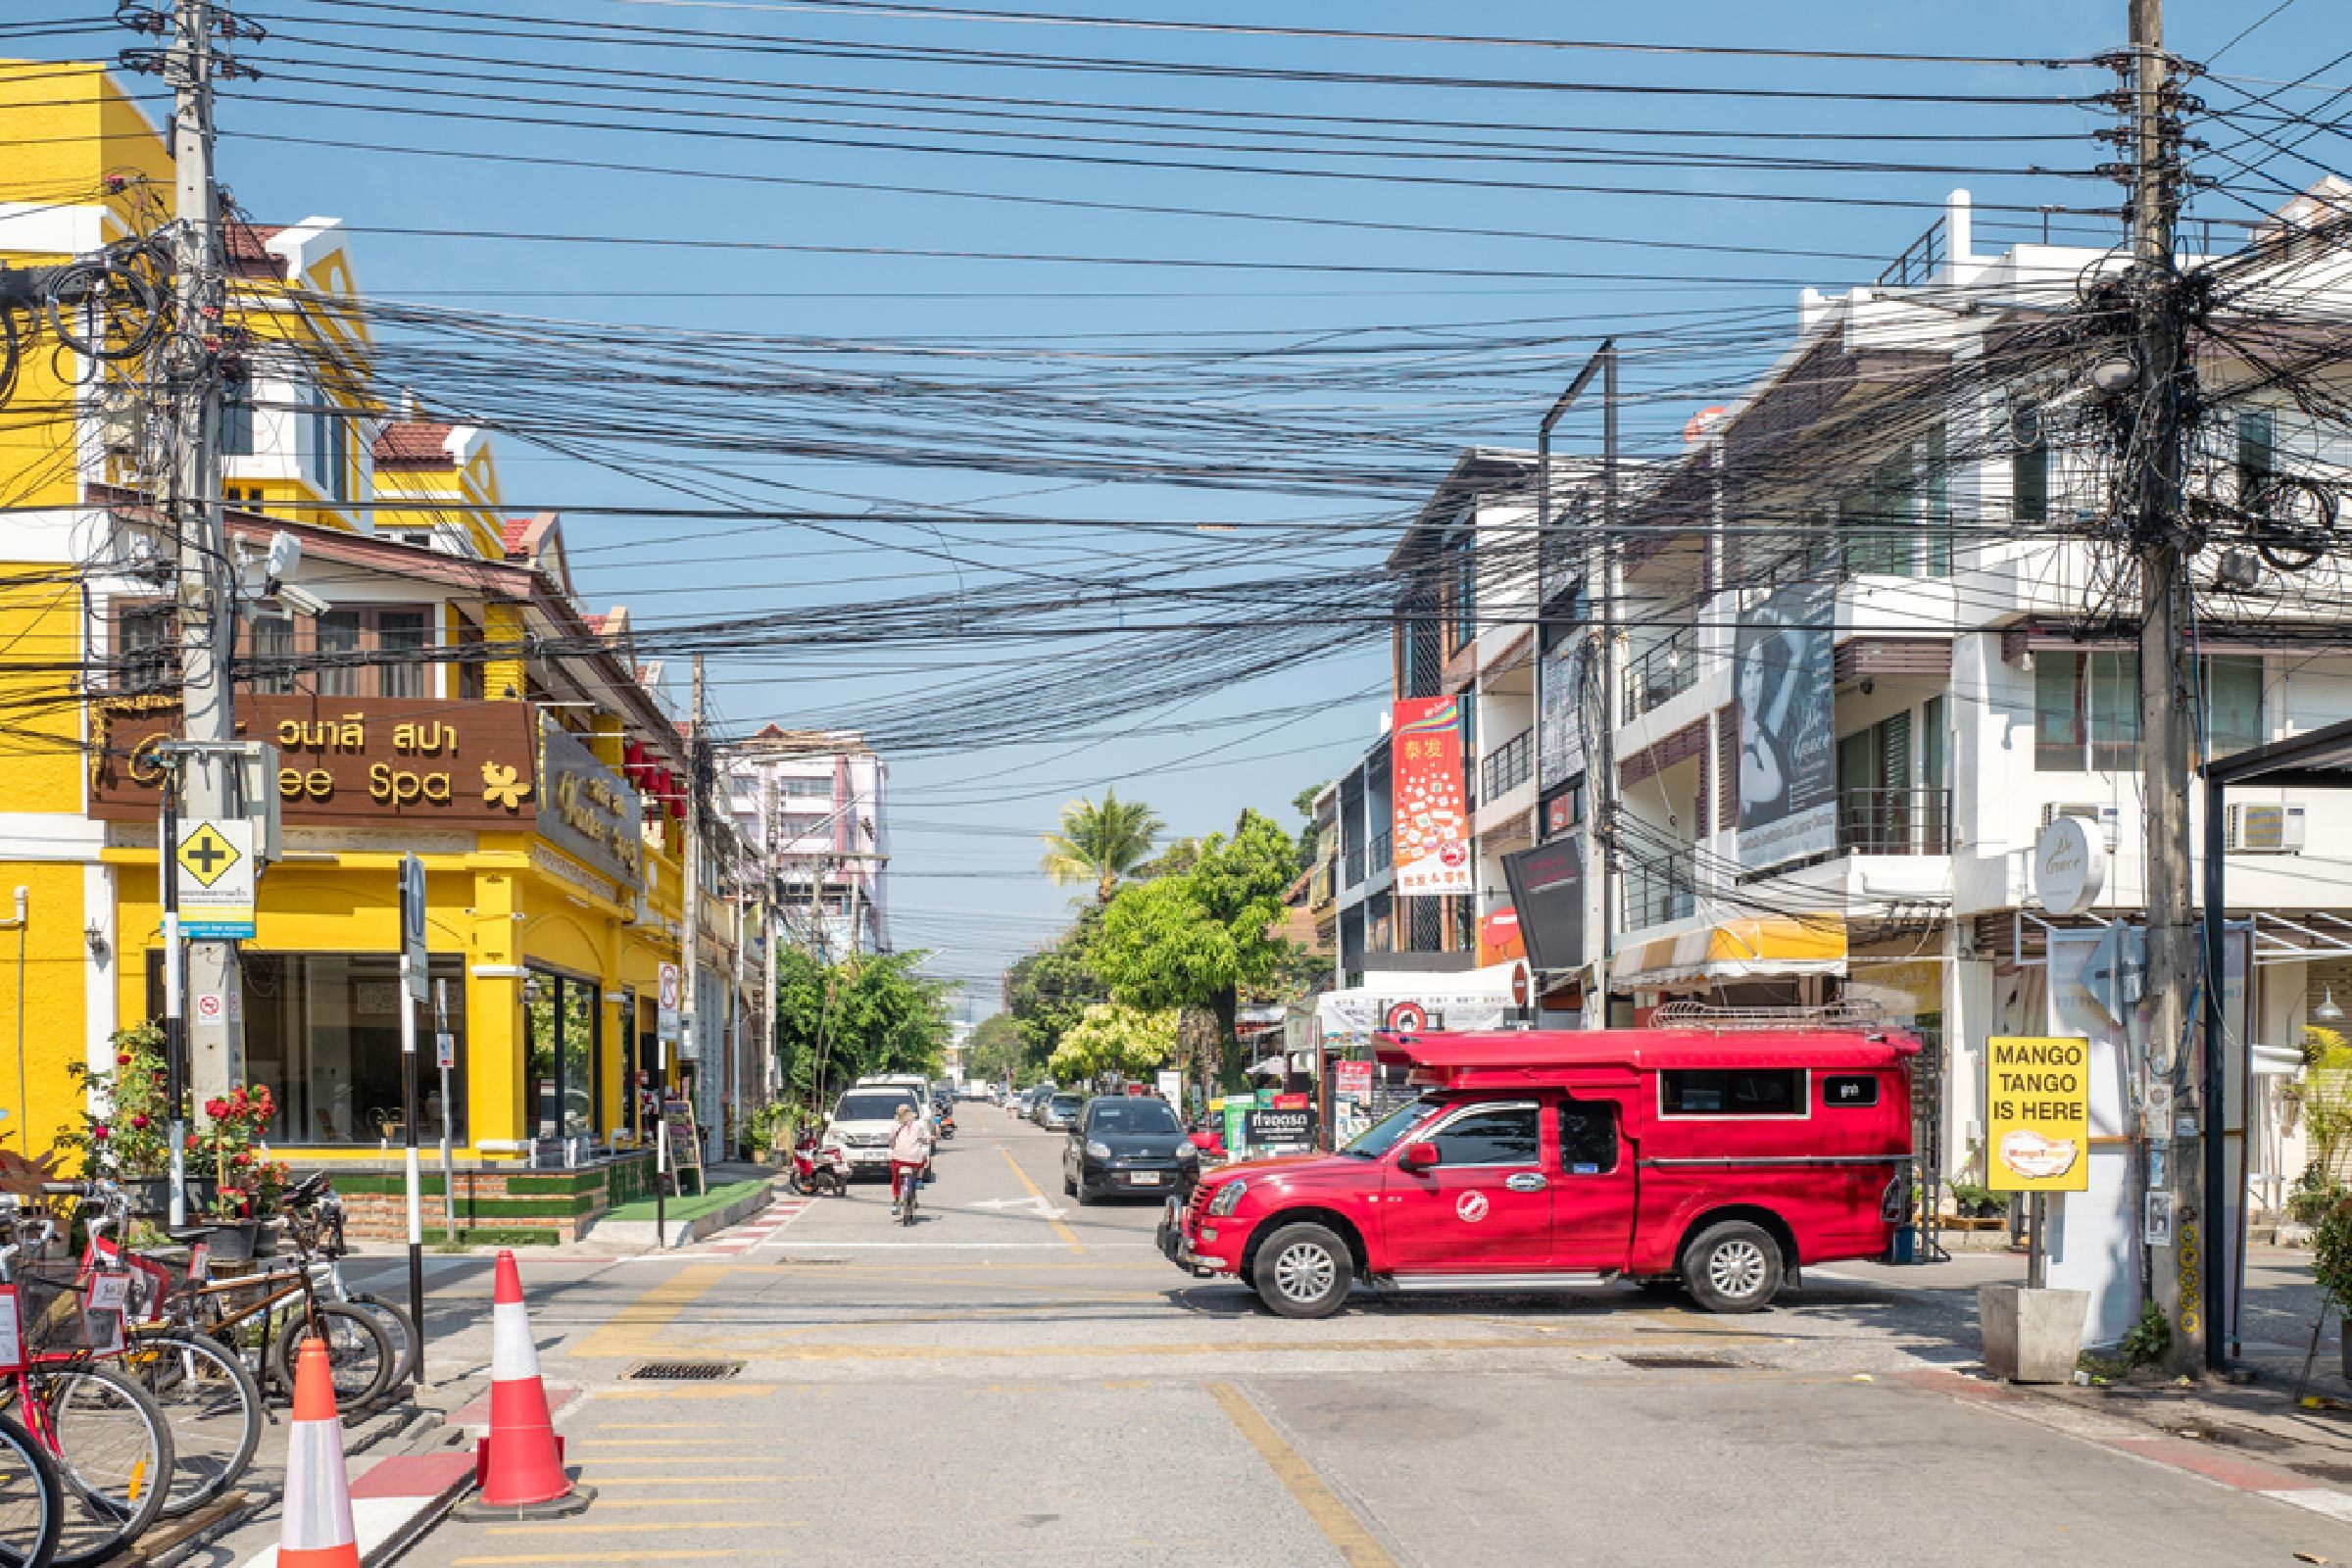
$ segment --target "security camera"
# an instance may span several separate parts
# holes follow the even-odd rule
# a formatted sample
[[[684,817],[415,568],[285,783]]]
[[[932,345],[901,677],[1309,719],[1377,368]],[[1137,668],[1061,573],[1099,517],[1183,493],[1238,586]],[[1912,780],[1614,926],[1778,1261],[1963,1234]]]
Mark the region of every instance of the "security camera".
[[[272,596],[279,605],[294,612],[316,617],[332,610],[330,602],[292,583],[280,583],[275,585]]]

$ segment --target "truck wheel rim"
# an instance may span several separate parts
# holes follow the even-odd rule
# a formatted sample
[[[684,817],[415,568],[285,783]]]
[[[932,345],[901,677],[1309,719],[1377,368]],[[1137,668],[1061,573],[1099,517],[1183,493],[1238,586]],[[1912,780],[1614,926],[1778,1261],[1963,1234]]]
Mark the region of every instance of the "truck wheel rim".
[[[1300,1302],[1314,1301],[1330,1291],[1336,1278],[1336,1265],[1325,1249],[1310,1243],[1298,1243],[1285,1250],[1277,1258],[1275,1271],[1277,1289],[1286,1298]]]
[[[1722,1296],[1736,1298],[1752,1295],[1761,1287],[1766,1271],[1766,1260],[1761,1249],[1753,1242],[1743,1239],[1725,1242],[1712,1250],[1707,1267],[1709,1283]]]

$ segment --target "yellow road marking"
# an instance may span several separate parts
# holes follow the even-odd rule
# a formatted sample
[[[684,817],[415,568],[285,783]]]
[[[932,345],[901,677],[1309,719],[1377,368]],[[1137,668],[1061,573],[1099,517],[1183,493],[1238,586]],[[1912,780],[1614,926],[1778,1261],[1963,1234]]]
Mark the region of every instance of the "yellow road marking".
[[[1223,1383],[1206,1386],[1209,1394],[1350,1568],[1397,1568],[1395,1562],[1368,1530],[1236,1387]]]
[[[1544,1352],[1708,1348],[1710,1341],[1655,1333],[1636,1339],[1506,1338],[1307,1340],[1217,1340],[1084,1345],[1051,1344],[992,1347],[868,1344],[811,1344],[790,1341],[739,1339],[696,1343],[696,1351],[789,1361],[1052,1359],[1055,1358],[1182,1357],[1227,1354],[1312,1353],[1375,1353],[1524,1350]]]
[[[598,1328],[568,1351],[571,1356],[589,1358],[634,1358],[654,1352],[656,1331],[670,1324],[733,1271],[724,1264],[689,1265],[620,1309],[612,1320]]]
[[[584,1520],[537,1524],[499,1525],[486,1527],[485,1534],[501,1536],[527,1535],[582,1535],[674,1533],[682,1529],[677,1523],[598,1523]],[[689,1527],[698,1531],[732,1530],[758,1530],[807,1527],[804,1520],[723,1521],[706,1520]]]
[[[740,1497],[675,1497],[629,1499],[613,1498],[599,1496],[594,1505],[597,1511],[630,1508],[740,1507],[743,1501]]]
[[[615,1562],[642,1563],[644,1559],[642,1552],[565,1553],[556,1554],[473,1556],[455,1558],[451,1568],[507,1568],[511,1565],[563,1564],[593,1562]],[[670,1562],[726,1558],[738,1555],[731,1547],[702,1550],[664,1551],[662,1560]]]
[[[1014,1158],[1008,1148],[999,1144],[999,1151],[1030,1196],[1044,1201],[1046,1196]],[[1056,1234],[1074,1253],[1085,1253],[1086,1250],[1078,1241],[1073,1231],[1061,1220],[1055,1219],[1050,1222]]]
[[[683,1446],[727,1446],[733,1440],[725,1435],[715,1434],[698,1439],[661,1439],[584,1438],[574,1446],[585,1448],[638,1447],[655,1446],[678,1447]]]
[[[579,1462],[586,1469],[595,1470],[600,1478],[603,1473],[599,1466],[621,1468],[636,1466],[704,1466],[713,1462],[731,1462],[733,1456],[710,1454],[688,1456],[632,1454],[610,1455],[600,1458],[592,1456],[583,1457]],[[781,1483],[811,1483],[824,1479],[813,1475],[779,1475],[766,1478]]]
[[[649,1400],[704,1400],[762,1397],[775,1394],[776,1386],[772,1384],[731,1384],[720,1387],[685,1387],[667,1390],[651,1388],[612,1388],[594,1391],[594,1396],[607,1399]]]
[[[761,1475],[709,1475],[694,1477],[670,1477],[608,1476],[599,1474],[594,1482],[598,1487],[626,1486],[668,1487],[764,1483],[777,1478]]]

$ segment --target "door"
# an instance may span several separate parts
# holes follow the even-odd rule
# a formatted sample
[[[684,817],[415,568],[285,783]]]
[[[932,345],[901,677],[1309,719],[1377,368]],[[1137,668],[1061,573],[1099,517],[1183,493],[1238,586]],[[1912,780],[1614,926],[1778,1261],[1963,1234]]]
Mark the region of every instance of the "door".
[[[1572,1093],[1557,1102],[1552,1206],[1552,1264],[1560,1270],[1601,1272],[1623,1270],[1629,1257],[1635,1218],[1636,1167],[1623,1136],[1621,1105],[1606,1098],[1581,1098]]]
[[[1535,1273],[1546,1268],[1551,1250],[1551,1193],[1544,1159],[1543,1102],[1534,1099],[1472,1102],[1448,1113],[1413,1142],[1435,1143],[1442,1159],[1434,1168],[1407,1171],[1392,1159],[1384,1184],[1385,1224],[1393,1272],[1407,1274]]]

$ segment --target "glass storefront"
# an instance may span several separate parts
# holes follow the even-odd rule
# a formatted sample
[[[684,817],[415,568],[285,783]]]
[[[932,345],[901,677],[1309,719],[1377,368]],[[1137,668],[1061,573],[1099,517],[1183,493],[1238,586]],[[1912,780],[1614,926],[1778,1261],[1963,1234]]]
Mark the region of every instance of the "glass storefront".
[[[528,1036],[530,1100],[534,1107],[536,1137],[543,1139],[596,1137],[602,1120],[601,1086],[596,1069],[596,1048],[602,993],[596,984],[554,971],[532,968],[524,984]]]
[[[295,1147],[398,1144],[404,1141],[399,960],[394,955],[323,955],[246,952],[243,956],[247,1078],[273,1088],[280,1111],[269,1134],[272,1143]],[[431,977],[448,999],[448,1029],[455,1039],[458,1056],[450,1078],[455,1106],[443,1107],[433,1051],[436,1022],[429,1003],[417,1019],[419,1140],[431,1144],[440,1139],[445,1108],[453,1118],[453,1141],[466,1141],[465,1091],[466,1053],[464,962],[456,956],[430,958]]]

